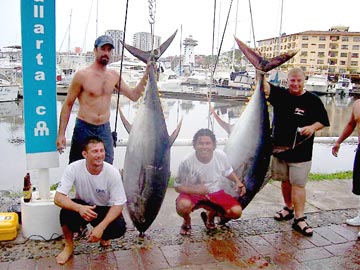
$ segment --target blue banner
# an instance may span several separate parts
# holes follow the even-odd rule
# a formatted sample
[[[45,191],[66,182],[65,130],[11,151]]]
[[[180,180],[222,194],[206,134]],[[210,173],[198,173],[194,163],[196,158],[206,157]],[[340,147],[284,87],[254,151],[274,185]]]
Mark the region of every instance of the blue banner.
[[[22,63],[23,79],[24,115],[25,129],[25,146],[27,158],[27,169],[34,169],[55,167],[59,167],[59,159],[56,147],[57,125],[56,98],[56,55],[55,20],[55,0],[21,0]]]

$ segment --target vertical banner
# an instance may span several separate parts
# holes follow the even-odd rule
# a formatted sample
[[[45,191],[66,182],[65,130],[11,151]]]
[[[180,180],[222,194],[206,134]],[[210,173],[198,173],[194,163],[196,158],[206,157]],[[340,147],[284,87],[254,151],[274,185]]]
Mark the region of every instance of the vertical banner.
[[[27,169],[35,169],[57,167],[59,166],[59,158],[56,148],[57,124],[56,99],[56,50],[55,27],[55,0],[21,0],[21,22],[22,44],[23,89],[24,107],[25,137],[25,145],[27,165]]]

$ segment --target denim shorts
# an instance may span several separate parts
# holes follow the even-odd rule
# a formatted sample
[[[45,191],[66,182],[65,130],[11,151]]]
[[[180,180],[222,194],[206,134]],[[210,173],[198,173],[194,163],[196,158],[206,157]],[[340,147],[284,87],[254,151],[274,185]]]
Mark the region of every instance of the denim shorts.
[[[83,159],[82,152],[84,145],[86,139],[90,136],[96,136],[100,138],[104,141],[105,149],[105,161],[111,164],[113,163],[114,156],[113,141],[111,130],[109,122],[100,125],[96,125],[90,124],[82,120],[77,118],[76,120],[72,138],[71,147],[69,157],[69,164],[79,159]]]
[[[357,149],[354,161],[353,170],[353,187],[352,192],[357,195],[360,195],[360,144],[359,144]]]

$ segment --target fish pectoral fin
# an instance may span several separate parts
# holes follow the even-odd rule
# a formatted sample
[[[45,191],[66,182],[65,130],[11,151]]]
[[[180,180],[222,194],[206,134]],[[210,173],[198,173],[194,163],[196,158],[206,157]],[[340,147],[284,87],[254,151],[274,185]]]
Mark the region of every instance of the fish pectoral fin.
[[[181,126],[182,124],[183,118],[182,118],[179,123],[176,129],[174,130],[169,139],[169,146],[170,148],[176,139],[180,131]]]
[[[127,132],[130,133],[132,126],[125,117],[120,107],[120,105],[118,109],[120,116],[120,117]]]

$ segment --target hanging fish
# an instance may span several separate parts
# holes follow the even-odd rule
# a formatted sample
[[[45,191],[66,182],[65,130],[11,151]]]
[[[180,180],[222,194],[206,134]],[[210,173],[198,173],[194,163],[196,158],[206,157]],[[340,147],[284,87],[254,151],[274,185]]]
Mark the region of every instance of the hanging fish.
[[[266,176],[268,170],[272,148],[270,134],[270,125],[268,108],[263,86],[264,77],[264,73],[269,71],[284,63],[293,57],[297,52],[280,55],[269,60],[260,56],[257,52],[250,48],[237,38],[235,39],[240,49],[257,70],[261,71],[258,75],[257,85],[249,102],[239,119],[232,128],[225,146],[224,151],[227,155],[231,164],[236,172],[243,180],[246,186],[246,195],[240,198],[239,201],[243,209],[246,207],[256,194],[269,180]]]
[[[145,52],[126,44],[123,45],[129,52],[142,61],[146,63],[150,60],[152,63],[149,70],[149,76],[145,91],[143,100],[138,110],[132,127],[121,113],[121,118],[124,125],[129,134],[128,144],[126,150],[123,174],[123,182],[127,198],[127,205],[130,216],[135,226],[142,236],[155,219],[161,207],[166,191],[170,174],[170,148],[177,137],[181,126],[181,121],[170,137],[168,133],[163,112],[160,101],[156,77],[156,68],[155,63],[169,46],[176,34],[176,32],[156,50]]]

